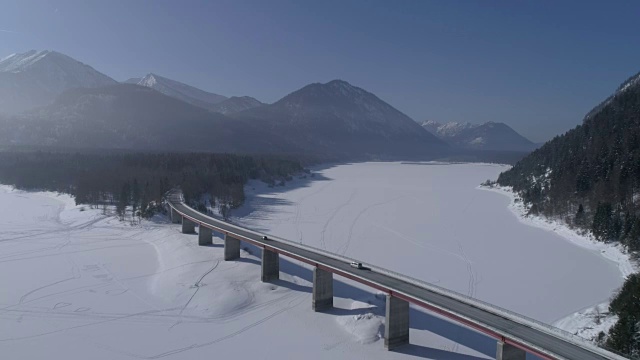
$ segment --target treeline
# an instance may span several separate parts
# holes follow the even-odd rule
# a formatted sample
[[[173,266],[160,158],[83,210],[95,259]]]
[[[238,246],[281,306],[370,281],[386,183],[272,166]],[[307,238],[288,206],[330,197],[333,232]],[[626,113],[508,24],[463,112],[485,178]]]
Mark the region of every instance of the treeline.
[[[149,154],[143,153],[125,154],[66,153],[37,151],[32,152],[0,152],[0,183],[12,185],[20,189],[54,191],[71,194],[77,203],[106,207],[114,206],[122,218],[127,208],[133,210],[133,214],[146,217],[151,216],[157,209],[165,193],[172,188],[178,186],[182,189],[187,202],[202,211],[207,210],[202,199],[206,198],[210,204],[218,207],[223,215],[228,215],[229,210],[239,206],[245,201],[244,186],[248,179],[259,179],[273,185],[289,180],[293,174],[303,171],[301,164],[296,160],[267,156],[249,156],[224,154],[181,153]]]
[[[640,86],[621,93],[581,125],[561,136],[555,138],[519,162],[510,170],[501,174],[497,182],[501,185],[512,186],[531,207],[531,213],[564,219],[570,224],[589,231],[598,239],[607,242],[614,241],[623,243],[631,250],[640,250]]]
[[[640,274],[634,274],[629,277],[609,307],[610,312],[618,316],[619,320],[610,330],[606,346],[617,351],[630,356],[633,359],[640,359]]]
[[[600,105],[586,117],[582,124],[549,142],[520,161],[513,168],[499,175],[497,183],[504,186],[511,186],[530,207],[530,213],[564,220],[567,224],[592,234],[597,239],[604,242],[620,243],[636,254],[640,249],[640,85],[634,84]],[[606,344],[616,350],[632,356],[631,349],[637,354],[640,336],[639,307],[640,290],[637,274],[627,280],[622,290],[612,303],[612,312],[619,316],[619,320],[612,330]]]

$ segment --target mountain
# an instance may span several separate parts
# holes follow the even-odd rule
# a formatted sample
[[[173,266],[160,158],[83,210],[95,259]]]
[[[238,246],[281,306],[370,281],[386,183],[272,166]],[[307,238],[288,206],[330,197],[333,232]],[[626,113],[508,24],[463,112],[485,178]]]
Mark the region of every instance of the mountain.
[[[224,114],[231,114],[250,109],[264,105],[263,103],[254,98],[247,96],[237,97],[233,96],[219,103],[212,106],[211,109],[212,111],[217,112]]]
[[[90,89],[86,88],[74,89],[63,93],[50,105],[25,113],[0,119],[0,145],[9,145],[99,149],[121,149],[165,151],[200,151],[245,153],[256,152],[284,152],[297,150],[274,135],[265,137],[253,125],[229,118],[160,93],[150,88],[129,84],[118,84],[112,86]]]
[[[367,159],[422,159],[447,152],[449,146],[426,131],[411,119],[370,93],[340,80],[324,84],[312,84],[289,95],[274,104],[258,106],[226,116],[161,93],[152,88],[133,84],[119,84],[98,88],[76,88],[63,93],[51,104],[17,115],[0,118],[0,146],[14,145],[96,149],[114,149],[182,151],[202,151],[240,153],[282,153],[336,160]],[[246,98],[231,98],[242,103],[257,104]]]
[[[422,128],[410,118],[369,92],[339,79],[324,84],[316,83],[308,85],[290,94],[273,104],[258,107],[229,115],[262,127],[266,133],[278,134],[306,152],[313,153],[329,154],[343,158],[387,158],[432,156],[447,150],[449,146]]]
[[[533,214],[537,214],[563,221],[594,236],[597,240],[620,245],[636,253],[640,251],[640,73],[622,84],[617,91],[587,114],[581,125],[550,141],[520,161],[511,169],[501,174],[497,180],[498,184],[511,187],[517,192]],[[628,278],[625,284],[609,306],[610,313],[618,317],[617,323],[613,326],[606,341],[606,345],[628,355],[640,353],[640,329],[638,325],[640,310],[640,276],[636,275]]]
[[[481,124],[461,123],[453,122],[443,124],[433,121],[427,121],[422,123],[422,127],[443,140],[456,147],[468,149],[481,150],[506,151],[531,151],[537,147],[534,143],[519,134],[507,125],[503,123],[492,122],[488,122]]]
[[[92,88],[116,84],[116,81],[88,66],[66,55],[53,51],[39,51],[34,50],[19,54],[13,54],[0,60],[0,113],[13,114],[47,104],[54,100],[56,96],[67,90],[75,88]]]
[[[228,97],[204,91],[186,84],[173,80],[151,73],[149,73],[138,81],[137,85],[148,87],[160,92],[166,95],[183,101],[193,105],[212,110],[214,105],[226,100]],[[126,81],[127,82],[133,81],[137,78],[133,78]]]

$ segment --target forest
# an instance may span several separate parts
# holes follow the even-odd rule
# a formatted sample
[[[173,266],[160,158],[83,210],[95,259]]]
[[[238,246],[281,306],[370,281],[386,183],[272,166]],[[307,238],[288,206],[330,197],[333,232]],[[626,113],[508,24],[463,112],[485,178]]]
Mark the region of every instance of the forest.
[[[299,161],[280,157],[194,153],[75,153],[32,151],[2,151],[0,155],[0,183],[14,186],[18,189],[52,191],[71,194],[78,204],[85,204],[105,209],[114,207],[122,220],[129,209],[132,216],[149,217],[161,209],[160,204],[165,193],[172,188],[181,187],[187,203],[201,211],[207,212],[204,199],[212,206],[216,206],[225,218],[231,210],[244,203],[244,186],[249,179],[259,179],[273,186],[282,184],[304,170]]]

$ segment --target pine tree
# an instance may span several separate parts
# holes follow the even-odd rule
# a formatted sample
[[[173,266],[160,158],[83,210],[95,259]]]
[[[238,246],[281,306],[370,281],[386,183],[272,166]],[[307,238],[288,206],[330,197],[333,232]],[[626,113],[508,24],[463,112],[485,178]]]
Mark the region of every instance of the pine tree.
[[[131,194],[130,186],[128,182],[125,182],[122,187],[120,194],[119,199],[117,206],[117,212],[120,219],[120,220],[124,220],[126,213],[126,208],[129,204],[130,200],[130,192]]]
[[[582,204],[579,204],[579,206],[575,216],[574,223],[578,226],[583,226],[585,222],[585,213],[584,208]]]

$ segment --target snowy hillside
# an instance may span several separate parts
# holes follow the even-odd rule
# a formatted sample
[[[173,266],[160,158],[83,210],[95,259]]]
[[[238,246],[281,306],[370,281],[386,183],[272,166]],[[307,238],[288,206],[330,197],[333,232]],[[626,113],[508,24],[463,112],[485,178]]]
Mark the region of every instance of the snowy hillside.
[[[451,122],[443,124],[433,121],[427,121],[422,123],[422,127],[428,131],[454,146],[462,148],[480,150],[517,151],[530,151],[536,148],[537,145],[528,140],[504,123],[488,122],[482,124],[478,124]]]
[[[116,84],[116,81],[88,66],[66,55],[53,51],[39,51],[33,50],[25,53],[13,54],[0,60],[0,113],[16,113],[47,104],[64,91],[75,88],[92,88]]]
[[[162,216],[133,225],[84,206],[76,206],[70,197],[47,193],[24,193],[0,186],[0,288],[12,290],[0,292],[3,316],[0,326],[0,347],[3,359],[90,359],[94,360],[149,359],[186,360],[211,358],[268,359],[413,359],[417,356],[426,359],[490,359],[495,350],[495,342],[472,331],[456,327],[438,317],[412,309],[411,345],[398,352],[389,352],[383,349],[384,319],[384,297],[371,289],[359,287],[344,279],[336,278],[334,286],[336,308],[326,313],[316,313],[311,310],[311,269],[294,261],[281,260],[281,279],[273,283],[260,283],[260,250],[252,247],[243,248],[239,261],[223,261],[222,238],[216,237],[212,246],[197,246],[197,236],[180,234],[180,225],[171,224]]]
[[[197,106],[209,109],[211,109],[214,104],[217,104],[227,99],[227,97],[205,91],[183,83],[173,80],[151,73],[149,73],[138,81],[137,85],[148,87],[167,95]]]

